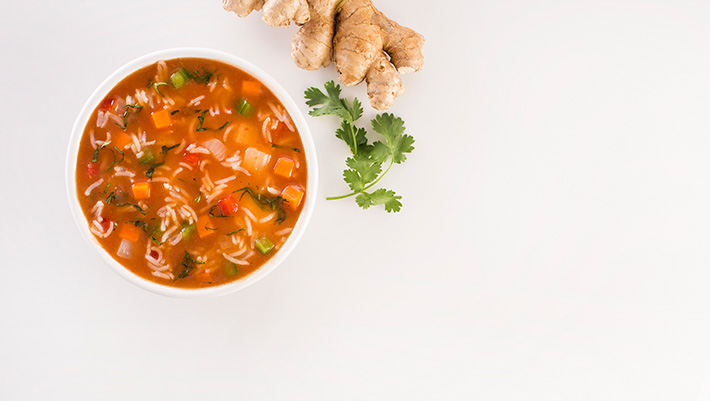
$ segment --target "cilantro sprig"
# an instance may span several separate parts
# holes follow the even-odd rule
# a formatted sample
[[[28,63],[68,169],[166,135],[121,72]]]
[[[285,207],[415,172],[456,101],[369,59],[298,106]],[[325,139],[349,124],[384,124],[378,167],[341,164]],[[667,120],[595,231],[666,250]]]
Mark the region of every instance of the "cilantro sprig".
[[[367,130],[354,124],[363,114],[362,104],[355,97],[352,102],[340,97],[341,88],[332,81],[325,83],[325,92],[312,87],[305,91],[306,104],[313,109],[308,113],[312,116],[335,115],[342,119],[341,125],[336,131],[336,136],[345,142],[353,155],[345,160],[348,168],[343,171],[343,177],[352,192],[339,196],[326,197],[327,201],[356,196],[356,203],[364,209],[377,205],[384,205],[386,212],[399,212],[402,206],[401,197],[391,190],[380,188],[369,192],[390,170],[394,164],[400,164],[406,161],[406,155],[414,150],[414,137],[405,133],[404,121],[390,113],[379,113],[371,122],[372,130],[381,136],[383,139],[368,144]]]

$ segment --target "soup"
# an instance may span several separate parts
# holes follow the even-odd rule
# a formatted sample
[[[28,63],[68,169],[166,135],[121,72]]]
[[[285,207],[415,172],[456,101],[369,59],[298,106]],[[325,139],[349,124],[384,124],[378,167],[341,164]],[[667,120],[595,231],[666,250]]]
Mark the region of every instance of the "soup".
[[[92,234],[103,248],[117,261],[138,276],[164,285],[187,288],[215,286],[246,277],[264,264],[277,253],[294,229],[307,195],[307,165],[300,136],[286,109],[266,86],[239,68],[217,61],[198,58],[180,58],[161,61],[138,70],[119,82],[96,107],[86,125],[79,147],[76,177],[78,198]]]

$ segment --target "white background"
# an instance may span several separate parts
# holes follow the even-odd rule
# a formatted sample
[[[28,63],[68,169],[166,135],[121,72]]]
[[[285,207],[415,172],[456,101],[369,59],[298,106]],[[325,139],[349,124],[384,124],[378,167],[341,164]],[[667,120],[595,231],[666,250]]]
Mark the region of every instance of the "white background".
[[[169,299],[143,291],[116,276],[84,242],[70,215],[64,188],[64,162],[71,126],[86,98],[103,79],[122,64],[145,53],[169,47],[205,46],[227,51],[254,62],[276,78],[300,104],[303,90],[336,77],[333,67],[316,72],[299,71],[289,58],[290,37],[296,30],[267,27],[256,14],[244,20],[222,10],[219,0],[157,0],[30,2],[5,0],[0,15],[0,132],[0,400],[89,399],[114,400],[599,400],[710,400],[710,293],[709,214],[710,4],[704,0],[571,0],[375,1],[384,13],[426,35],[424,71],[403,77],[407,91],[390,110],[404,118],[417,146],[408,163],[393,169],[382,183],[403,195],[404,211],[392,216],[379,209],[362,211],[351,201],[327,202],[323,198],[346,191],[341,175],[347,150],[333,135],[337,120],[307,117],[316,141],[322,179],[315,212],[307,233],[286,263],[256,285],[226,297],[202,300]],[[346,89],[347,96],[366,97],[364,87]]]

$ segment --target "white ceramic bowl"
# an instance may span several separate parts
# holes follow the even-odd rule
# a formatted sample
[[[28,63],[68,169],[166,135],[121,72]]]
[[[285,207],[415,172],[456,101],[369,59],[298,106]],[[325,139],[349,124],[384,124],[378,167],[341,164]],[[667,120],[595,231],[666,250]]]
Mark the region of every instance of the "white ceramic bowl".
[[[318,171],[314,144],[308,125],[293,99],[272,77],[256,66],[236,56],[220,51],[203,48],[176,48],[154,52],[131,61],[118,69],[100,84],[85,103],[74,124],[66,158],[66,185],[71,211],[82,235],[90,245],[116,273],[130,282],[142,288],[160,295],[184,298],[207,297],[224,295],[246,287],[261,279],[272,271],[286,259],[301,238],[313,212],[317,193]],[[304,207],[291,235],[276,255],[260,268],[243,279],[217,286],[197,289],[184,289],[159,284],[145,279],[135,274],[113,259],[101,246],[89,230],[89,223],[82,212],[78,199],[76,185],[76,168],[79,145],[86,125],[93,111],[117,83],[138,69],[161,60],[188,57],[196,57],[216,60],[238,67],[258,79],[271,90],[289,112],[301,136],[307,161],[308,181]]]

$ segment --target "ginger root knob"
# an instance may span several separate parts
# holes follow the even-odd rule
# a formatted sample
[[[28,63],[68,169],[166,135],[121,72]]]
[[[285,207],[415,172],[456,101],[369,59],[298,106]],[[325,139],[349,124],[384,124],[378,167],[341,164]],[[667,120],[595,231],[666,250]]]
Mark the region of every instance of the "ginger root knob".
[[[346,86],[356,85],[365,80],[371,105],[376,109],[383,110],[392,106],[394,99],[405,92],[399,74],[417,71],[423,69],[423,56],[420,52],[425,40],[420,34],[389,19],[374,7],[371,0],[222,0],[225,10],[234,12],[243,18],[253,11],[263,10],[263,21],[272,26],[287,26],[292,22],[301,27],[292,40],[291,57],[300,68],[312,70],[328,66],[333,59],[341,82]]]

